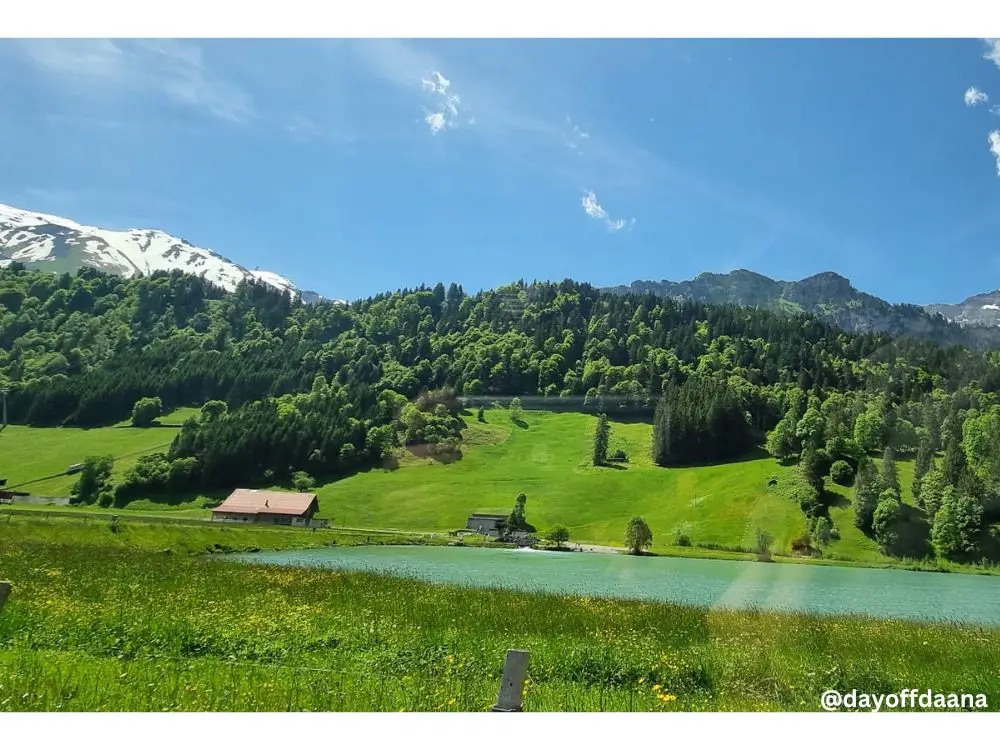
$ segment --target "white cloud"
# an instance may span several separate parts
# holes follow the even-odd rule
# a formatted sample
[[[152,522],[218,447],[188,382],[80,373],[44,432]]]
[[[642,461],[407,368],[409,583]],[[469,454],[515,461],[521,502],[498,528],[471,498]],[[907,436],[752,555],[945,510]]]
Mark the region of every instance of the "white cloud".
[[[964,94],[964,101],[966,106],[971,107],[988,101],[988,95],[974,87],[969,87]]]
[[[429,126],[432,133],[435,134],[445,128],[446,124],[446,120],[444,114],[440,112],[431,112],[426,115],[425,121]]]
[[[585,213],[592,218],[597,219],[603,219],[607,218],[607,211],[599,204],[593,191],[588,191],[583,197],[581,202]]]
[[[137,92],[155,92],[176,103],[202,109],[219,118],[241,122],[253,115],[252,100],[246,92],[216,76],[205,63],[200,45],[193,42],[174,40],[43,39],[21,41],[18,48],[25,58],[37,68],[57,77],[58,82],[88,97],[96,90],[129,96]]]
[[[440,72],[435,71],[432,75],[433,80],[422,79],[422,84],[424,89],[439,94],[446,94],[451,84],[450,80],[446,79]]]
[[[635,219],[612,218],[608,213],[600,204],[597,199],[593,190],[585,192],[581,200],[581,204],[585,213],[593,219],[604,221],[610,231],[619,231],[626,228],[630,229],[635,224]]]
[[[984,41],[987,46],[987,50],[983,58],[990,60],[1000,69],[1000,39],[985,39]]]
[[[990,145],[990,152],[995,157],[996,161],[998,176],[1000,176],[1000,130],[993,130],[988,135],[988,141]]]
[[[425,78],[421,80],[422,89],[429,93],[432,100],[431,108],[424,107],[426,115],[424,119],[434,135],[448,128],[456,127],[456,122],[464,108],[461,96],[451,91],[451,81],[438,71],[434,71],[429,79]],[[476,121],[474,117],[468,120],[467,124],[472,124]]]

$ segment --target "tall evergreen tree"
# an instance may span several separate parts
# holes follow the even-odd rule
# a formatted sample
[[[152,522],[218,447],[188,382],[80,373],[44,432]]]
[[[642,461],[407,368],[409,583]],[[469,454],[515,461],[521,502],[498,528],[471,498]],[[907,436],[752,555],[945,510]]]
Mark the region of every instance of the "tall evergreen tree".
[[[968,470],[966,457],[960,440],[949,434],[945,440],[945,447],[942,471],[946,482],[953,487],[958,487],[962,482]]]
[[[917,453],[914,464],[914,476],[912,486],[912,492],[914,500],[919,504],[920,500],[921,484],[925,475],[933,468],[933,453],[931,440],[929,436],[925,436],[920,440]]]
[[[881,489],[879,476],[873,461],[867,458],[863,458],[859,465],[855,481],[854,520],[855,526],[867,534],[871,534],[874,511],[878,505]]]
[[[611,430],[607,415],[602,413],[598,418],[595,430],[593,442],[593,466],[601,466],[606,464]]]
[[[898,473],[898,469],[895,460],[894,449],[890,446],[886,446],[883,455],[880,480],[881,478],[882,489],[890,489],[894,490],[898,493],[900,490]]]

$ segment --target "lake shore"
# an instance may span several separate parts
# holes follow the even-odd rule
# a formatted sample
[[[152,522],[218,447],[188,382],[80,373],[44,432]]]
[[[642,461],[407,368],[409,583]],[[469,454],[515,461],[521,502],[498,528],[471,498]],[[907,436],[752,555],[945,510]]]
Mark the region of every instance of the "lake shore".
[[[325,546],[339,537],[342,543],[354,545],[369,544],[380,545],[393,543],[462,546],[468,547],[505,546],[489,539],[457,538],[445,532],[421,530],[381,529],[332,526],[311,533],[319,535],[310,539],[310,532],[299,529],[275,527],[239,527],[248,533],[261,532],[292,536],[270,537],[277,546],[261,549],[277,549]],[[117,516],[122,523],[128,522],[184,528],[218,528],[223,525],[203,517],[193,517],[184,512],[161,511],[157,513],[116,508],[43,506],[14,503],[0,506],[0,524],[4,516],[51,520],[109,522],[112,516]],[[887,569],[979,575],[1000,575],[1000,566],[988,566],[908,560],[873,561],[847,559],[839,557],[810,557],[798,555],[773,554],[771,561],[775,563],[803,565],[817,565],[854,568]],[[703,547],[698,545],[684,546],[657,545],[647,552],[647,556],[681,557],[685,558],[756,561],[757,557],[753,552]],[[566,544],[570,551],[597,554],[627,554],[626,548],[580,541]]]

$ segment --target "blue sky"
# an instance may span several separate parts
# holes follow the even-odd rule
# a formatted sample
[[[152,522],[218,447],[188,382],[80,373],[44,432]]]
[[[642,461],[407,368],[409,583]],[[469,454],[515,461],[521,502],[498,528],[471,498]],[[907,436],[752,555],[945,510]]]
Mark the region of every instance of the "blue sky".
[[[517,280],[573,278],[606,285],[748,268],[785,280],[834,269],[862,289],[894,301],[949,302],[1000,286],[1000,45],[982,41],[400,41],[11,40],[0,42],[0,201],[110,228],[157,227],[251,267],[271,269],[327,296],[353,298],[403,286],[455,280],[471,290]]]

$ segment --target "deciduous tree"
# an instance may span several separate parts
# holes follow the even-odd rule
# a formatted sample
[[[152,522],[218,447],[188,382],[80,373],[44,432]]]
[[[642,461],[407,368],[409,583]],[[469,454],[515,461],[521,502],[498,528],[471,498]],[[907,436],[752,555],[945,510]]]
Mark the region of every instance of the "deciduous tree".
[[[652,543],[653,539],[653,535],[649,527],[644,519],[640,517],[633,517],[629,522],[626,528],[625,539],[625,545],[632,555],[636,555],[641,554],[643,550],[649,547]]]

